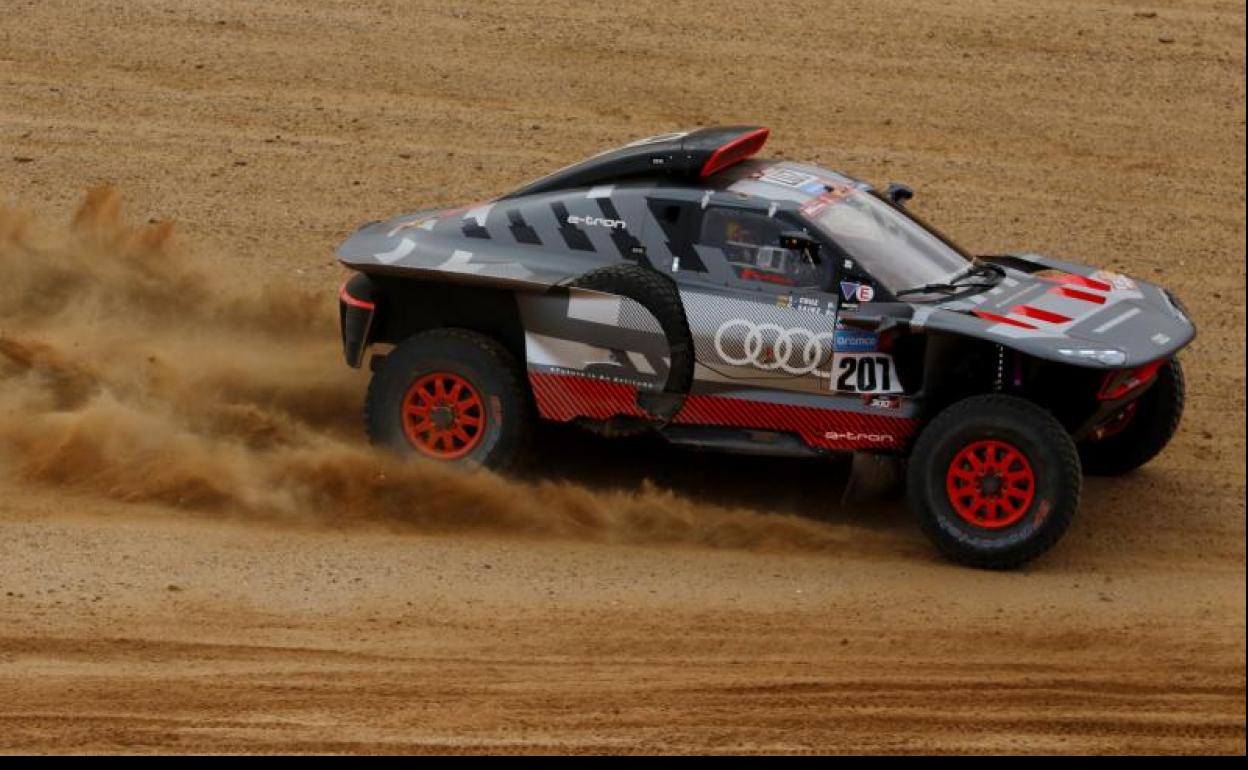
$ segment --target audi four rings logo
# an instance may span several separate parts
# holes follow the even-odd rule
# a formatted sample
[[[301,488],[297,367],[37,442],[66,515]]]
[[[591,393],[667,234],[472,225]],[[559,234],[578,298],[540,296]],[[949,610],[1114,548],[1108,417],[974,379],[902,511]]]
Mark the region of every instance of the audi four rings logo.
[[[815,373],[830,376],[830,371],[820,371],[819,367],[831,357],[831,348],[834,337],[832,332],[813,332],[803,328],[786,329],[776,324],[766,323],[756,324],[740,318],[723,323],[715,333],[714,342],[717,355],[726,363],[738,366],[750,365],[766,371],[780,371],[797,376]],[[739,344],[741,348],[738,353],[735,349]],[[734,350],[728,350],[730,344]]]

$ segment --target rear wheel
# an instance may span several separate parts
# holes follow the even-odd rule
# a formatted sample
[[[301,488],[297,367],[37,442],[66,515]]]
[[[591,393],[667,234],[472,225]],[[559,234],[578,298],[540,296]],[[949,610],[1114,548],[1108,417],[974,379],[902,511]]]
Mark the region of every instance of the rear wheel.
[[[1152,385],[1089,438],[1078,445],[1084,471],[1090,475],[1114,476],[1129,472],[1147,463],[1162,451],[1173,437],[1181,420],[1185,401],[1185,383],[1182,368],[1177,359],[1172,359],[1160,368]]]
[[[528,430],[528,405],[514,359],[502,345],[487,336],[463,329],[440,329],[420,333],[406,340],[388,354],[370,381],[365,410],[366,431],[373,442],[404,454],[469,466],[482,466],[497,470],[509,467],[516,458]]]
[[[911,507],[926,535],[951,559],[971,566],[1000,569],[1018,566],[1044,553],[1062,536],[1077,510],[1081,488],[1081,470],[1075,446],[1063,426],[1049,413],[1024,399],[1002,395],[981,395],[957,402],[935,417],[916,441],[907,472],[907,491]]]

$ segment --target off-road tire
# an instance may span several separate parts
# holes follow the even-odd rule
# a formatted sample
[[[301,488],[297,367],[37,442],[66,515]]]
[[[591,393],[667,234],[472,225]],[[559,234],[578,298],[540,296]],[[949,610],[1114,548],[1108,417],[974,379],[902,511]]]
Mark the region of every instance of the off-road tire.
[[[408,338],[388,353],[373,374],[367,393],[364,412],[365,429],[371,441],[407,456],[431,456],[442,461],[464,466],[504,470],[512,466],[525,444],[531,427],[529,402],[520,369],[511,353],[497,341],[477,332],[455,328],[442,328],[419,333]],[[429,434],[412,437],[406,408],[417,385],[432,376],[435,381],[443,375],[452,383],[462,381],[479,397],[484,424],[471,447],[460,456],[450,457],[464,448],[443,452],[433,447],[438,456],[421,447],[429,441]]]
[[[694,347],[680,295],[674,283],[668,278],[646,267],[630,264],[620,264],[597,269],[580,276],[569,283],[571,287],[589,289],[617,295],[633,300],[650,312],[658,322],[668,343],[670,356],[670,368],[663,392],[670,394],[683,395],[688,393],[693,381],[694,371]],[[630,417],[618,417],[605,421],[581,421],[582,426],[596,433],[612,436],[638,435],[660,427],[672,415],[655,415],[653,419]]]
[[[1043,554],[1062,537],[1078,509],[1082,479],[1078,453],[1067,431],[1051,414],[1031,402],[1013,396],[995,394],[974,396],[952,404],[929,422],[914,445],[907,471],[908,502],[924,533],[947,557],[961,564],[988,569],[1006,569],[1019,566]],[[959,478],[967,475],[966,453],[978,451],[978,447],[1004,447],[1001,457],[1011,457],[1010,449],[1023,458],[1011,466],[1011,475],[1029,475],[1032,492],[1025,505],[1014,498],[1012,504],[1019,518],[1009,524],[1010,515],[985,526],[972,520],[975,514],[959,514],[954,501],[955,467]],[[959,506],[979,505],[978,495],[967,498],[959,495]],[[991,481],[981,481],[978,490]]]
[[[1159,369],[1155,380],[1138,399],[1138,405],[1125,428],[1113,435],[1099,441],[1085,440],[1078,447],[1084,472],[1089,475],[1114,476],[1125,474],[1149,462],[1165,448],[1176,432],[1182,417],[1185,401],[1185,380],[1180,362],[1173,358]]]

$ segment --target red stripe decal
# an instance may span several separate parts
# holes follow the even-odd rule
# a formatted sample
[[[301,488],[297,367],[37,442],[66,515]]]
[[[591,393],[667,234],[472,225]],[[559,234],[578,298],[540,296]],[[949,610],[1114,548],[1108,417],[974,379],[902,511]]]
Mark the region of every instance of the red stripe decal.
[[[1051,279],[1056,282],[1064,284],[1073,284],[1101,291],[1107,292],[1111,290],[1112,286],[1108,283],[1095,279],[1070,273],[1063,273],[1062,275]]]
[[[636,404],[637,389],[632,386],[585,376],[541,373],[530,371],[528,376],[540,415],[546,419],[565,422],[581,417],[603,420],[619,415],[643,417],[645,413]]]
[[[810,446],[831,449],[869,449],[902,450],[914,436],[918,423],[916,419],[805,406],[778,404],[748,399],[706,395],[690,395],[672,422],[680,424],[724,426],[794,433]],[[543,418],[565,422],[581,417],[604,420],[618,415],[643,417],[645,413],[636,404],[637,389],[632,386],[575,375],[555,374],[530,371],[528,375],[539,412]]]
[[[1098,304],[1104,304],[1106,300],[1104,296],[1066,286],[1056,286],[1050,292],[1071,298],[1078,299]]]
[[[1010,312],[1016,314],[1042,321],[1057,324],[1067,323],[1073,319],[1066,316],[1038,308],[1027,305],[1017,305],[1011,308]]]
[[[1031,330],[1035,330],[1039,328],[1031,324],[1008,317],[999,315],[985,311],[977,310],[971,312],[976,316],[988,321],[996,323],[1001,323]]]
[[[672,422],[680,424],[709,425],[759,429],[795,433],[809,446],[831,449],[902,449],[915,434],[917,423],[915,419],[805,406],[778,404],[741,398],[706,395],[690,395]]]
[[[374,303],[358,299],[349,294],[346,288],[346,283],[340,289],[339,297],[341,301],[351,306],[372,311],[375,307]]]

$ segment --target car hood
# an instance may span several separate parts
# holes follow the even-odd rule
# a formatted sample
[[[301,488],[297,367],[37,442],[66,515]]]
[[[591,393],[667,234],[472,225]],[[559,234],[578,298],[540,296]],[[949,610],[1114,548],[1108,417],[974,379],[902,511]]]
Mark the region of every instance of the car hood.
[[[1192,341],[1196,330],[1178,300],[1161,287],[1116,273],[1031,254],[1017,254],[991,260],[1005,267],[1006,275],[995,288],[976,295],[928,305],[916,305],[911,325],[988,339],[1040,358],[1091,367],[1114,368],[1137,366],[1172,355]]]

